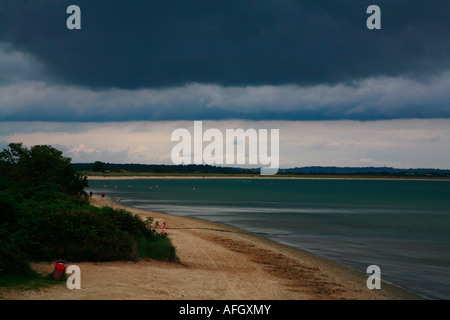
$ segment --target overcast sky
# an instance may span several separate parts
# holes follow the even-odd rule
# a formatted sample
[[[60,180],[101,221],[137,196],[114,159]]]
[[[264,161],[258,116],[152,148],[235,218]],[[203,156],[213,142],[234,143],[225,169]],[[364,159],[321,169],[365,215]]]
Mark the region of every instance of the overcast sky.
[[[115,162],[170,163],[170,128],[190,127],[193,120],[203,120],[218,128],[280,128],[280,163],[284,166],[308,165],[426,167],[450,168],[450,24],[447,1],[420,0],[316,0],[158,1],[50,0],[34,1],[0,0],[0,147],[19,140],[27,144],[52,144],[64,150],[77,162],[102,161]],[[366,7],[376,3],[381,9],[382,30],[368,30]],[[67,7],[73,3],[81,8],[81,30],[67,30]]]

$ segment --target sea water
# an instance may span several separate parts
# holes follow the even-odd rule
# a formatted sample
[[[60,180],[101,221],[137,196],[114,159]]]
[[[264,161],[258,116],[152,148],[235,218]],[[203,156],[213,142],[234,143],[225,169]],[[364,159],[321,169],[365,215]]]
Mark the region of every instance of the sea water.
[[[434,299],[450,299],[450,181],[322,179],[169,179],[162,178],[141,180],[90,180],[87,190],[98,194],[102,192],[126,205],[176,215],[202,219],[236,227],[356,269],[365,273],[369,265],[378,265],[381,270],[381,279],[404,288],[425,298]]]

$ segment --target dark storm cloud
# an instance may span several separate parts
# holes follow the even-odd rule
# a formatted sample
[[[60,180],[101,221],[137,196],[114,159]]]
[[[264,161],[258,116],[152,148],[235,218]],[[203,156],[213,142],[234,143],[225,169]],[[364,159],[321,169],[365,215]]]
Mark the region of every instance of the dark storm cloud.
[[[230,86],[298,84],[303,85],[330,84],[379,76],[397,77],[402,76],[422,78],[450,68],[450,26],[447,1],[381,0],[334,0],[295,1],[291,0],[187,1],[172,0],[150,1],[60,0],[56,1],[0,0],[0,41],[10,43],[18,50],[34,56],[45,64],[47,77],[55,83],[100,88],[111,87],[127,89],[176,86],[192,83],[200,83]],[[371,31],[366,28],[366,8],[372,4],[380,5],[382,12],[382,30]],[[72,4],[80,5],[82,13],[82,30],[69,31],[66,27],[66,8]]]

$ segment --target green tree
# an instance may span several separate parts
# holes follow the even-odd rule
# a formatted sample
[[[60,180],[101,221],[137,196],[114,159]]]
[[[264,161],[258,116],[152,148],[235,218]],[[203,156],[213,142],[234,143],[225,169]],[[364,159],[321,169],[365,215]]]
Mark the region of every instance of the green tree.
[[[104,164],[103,162],[99,161],[95,161],[95,162],[92,167],[92,171],[99,172],[103,172],[105,171]]]
[[[30,188],[34,188],[49,184],[58,185],[63,192],[72,195],[80,194],[84,193],[84,187],[88,186],[87,178],[79,174],[71,165],[71,159],[63,156],[62,152],[48,145],[38,145],[34,146],[29,149],[23,147],[22,143],[10,143],[8,149],[4,149],[0,154],[0,174],[7,176],[10,183],[16,184],[20,187]]]

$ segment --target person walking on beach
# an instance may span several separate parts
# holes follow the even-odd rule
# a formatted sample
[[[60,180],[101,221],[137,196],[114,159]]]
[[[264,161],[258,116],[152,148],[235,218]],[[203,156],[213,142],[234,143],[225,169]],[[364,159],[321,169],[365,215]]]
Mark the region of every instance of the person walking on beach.
[[[91,190],[89,193],[89,198],[92,199],[92,196],[93,194]]]
[[[163,223],[161,231],[161,234],[164,235],[166,234],[166,224],[164,221]]]
[[[104,193],[101,193],[101,198],[103,199],[101,199],[103,202],[104,194]]]

